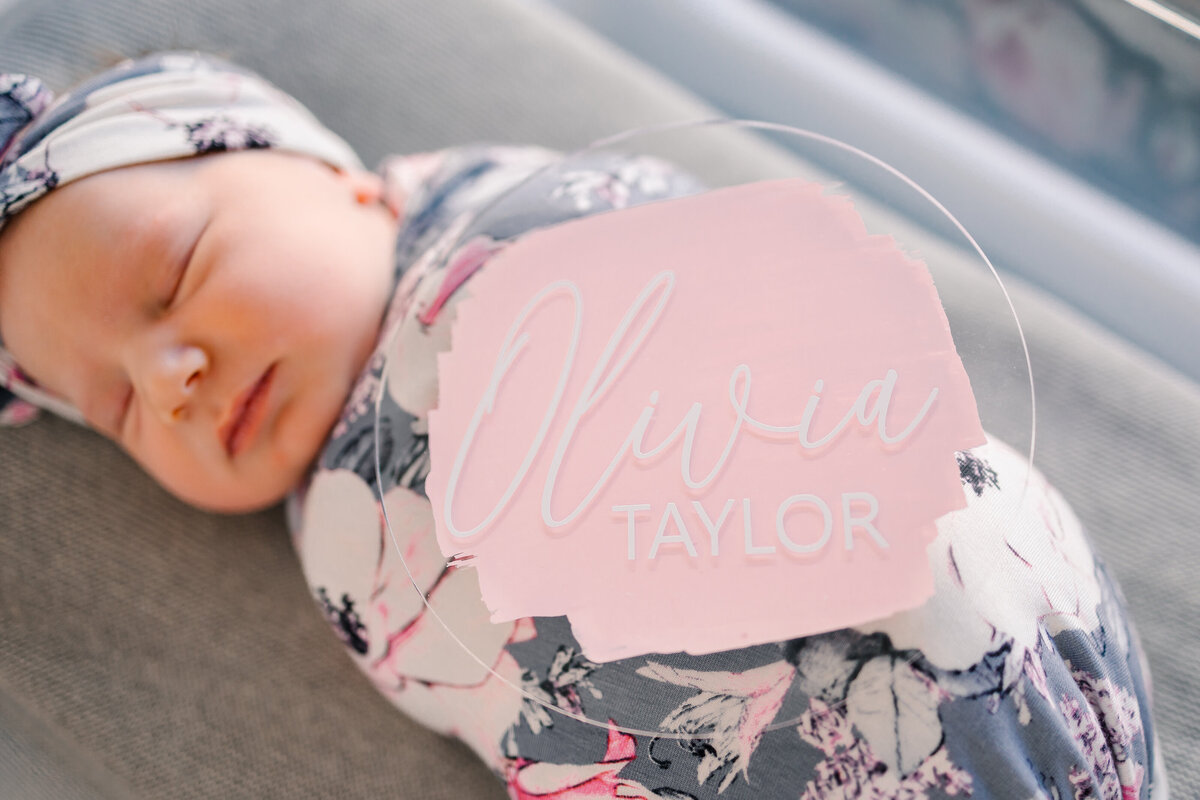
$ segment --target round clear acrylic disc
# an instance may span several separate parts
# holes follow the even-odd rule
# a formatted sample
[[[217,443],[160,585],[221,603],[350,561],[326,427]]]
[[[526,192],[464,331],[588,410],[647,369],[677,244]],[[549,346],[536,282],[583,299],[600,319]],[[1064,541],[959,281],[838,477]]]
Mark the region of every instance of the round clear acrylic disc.
[[[863,713],[875,688],[855,679],[869,663],[923,669],[923,651],[896,641],[882,620],[918,620],[936,586],[938,523],[980,498],[1014,519],[1021,512],[1033,457],[1035,421],[1032,376],[1023,333],[999,276],[965,228],[915,181],[868,154],[820,134],[763,122],[711,119],[630,131],[481,180],[474,208],[450,222],[430,256],[400,283],[409,305],[390,342],[376,400],[376,475],[390,545],[424,606],[413,625],[435,630],[416,680],[479,703],[480,720],[508,719],[505,737],[536,737],[548,728],[578,726],[653,740],[650,757],[666,763],[687,753],[728,768],[732,742],[756,741],[767,730],[808,725],[815,710]],[[1001,451],[1024,479],[1000,492],[992,459]],[[409,412],[407,394],[433,391],[438,401],[427,417]]]

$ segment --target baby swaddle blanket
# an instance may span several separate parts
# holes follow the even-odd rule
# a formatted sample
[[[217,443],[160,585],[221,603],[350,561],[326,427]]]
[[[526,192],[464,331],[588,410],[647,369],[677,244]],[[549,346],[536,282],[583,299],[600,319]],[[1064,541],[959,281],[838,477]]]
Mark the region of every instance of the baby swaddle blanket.
[[[315,601],[360,668],[393,704],[431,728],[464,739],[504,783],[512,797],[767,798],[1165,798],[1166,785],[1151,718],[1148,669],[1121,594],[1070,508],[1039,473],[1030,477],[1030,497],[1016,519],[1002,500],[1026,481],[1026,460],[997,440],[958,457],[967,508],[939,520],[939,536],[929,550],[938,592],[923,606],[867,625],[706,656],[650,655],[598,665],[583,657],[565,618],[536,618],[492,625],[471,569],[448,568],[437,547],[424,481],[428,471],[427,412],[437,404],[437,353],[449,348],[456,289],[513,235],[554,222],[696,190],[695,182],[658,161],[598,154],[585,163],[548,171],[520,190],[528,205],[492,219],[472,217],[477,210],[556,157],[545,149],[478,146],[389,159],[382,169],[392,191],[408,198],[404,225],[396,245],[396,287],[378,342],[311,474],[288,499],[289,526]],[[386,342],[398,335],[406,372],[383,389],[381,439],[377,453],[375,417]],[[415,580],[479,660],[465,651],[427,611],[411,581]],[[620,729],[649,716],[673,736],[635,735]],[[549,711],[547,705],[611,724],[606,728]],[[390,488],[377,496],[376,458]],[[381,504],[392,522],[396,544],[382,523]]]

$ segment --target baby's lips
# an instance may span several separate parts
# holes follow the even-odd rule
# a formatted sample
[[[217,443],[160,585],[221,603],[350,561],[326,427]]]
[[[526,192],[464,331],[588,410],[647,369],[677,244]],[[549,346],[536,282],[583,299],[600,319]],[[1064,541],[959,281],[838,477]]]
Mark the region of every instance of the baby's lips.
[[[265,410],[260,406],[265,399],[261,394],[269,390],[269,385],[275,370],[275,364],[271,364],[254,382],[240,392],[233,400],[217,429],[217,433],[223,447],[232,457],[235,440],[243,427],[249,425],[256,429]],[[253,436],[253,430],[249,435]]]

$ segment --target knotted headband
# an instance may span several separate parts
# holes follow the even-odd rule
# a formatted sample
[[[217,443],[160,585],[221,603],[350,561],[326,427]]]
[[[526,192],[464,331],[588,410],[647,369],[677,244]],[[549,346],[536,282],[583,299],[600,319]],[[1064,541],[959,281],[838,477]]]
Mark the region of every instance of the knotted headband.
[[[10,218],[53,189],[92,174],[117,167],[224,151],[270,148],[312,156],[338,168],[363,168],[350,146],[323,125],[299,102],[248,70],[212,56],[191,52],[165,52],[123,62],[93,77],[58,98],[36,78],[20,74],[0,74],[0,234]],[[82,424],[82,415],[72,405],[38,387],[0,342],[0,426],[32,421],[40,407]]]

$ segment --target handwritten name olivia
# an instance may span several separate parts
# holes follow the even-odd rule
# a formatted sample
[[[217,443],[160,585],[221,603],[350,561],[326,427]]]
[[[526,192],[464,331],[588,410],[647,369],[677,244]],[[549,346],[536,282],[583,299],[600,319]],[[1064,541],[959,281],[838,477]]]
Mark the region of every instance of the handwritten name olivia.
[[[565,279],[552,282],[535,294],[515,316],[493,365],[489,380],[471,418],[449,474],[442,511],[444,524],[454,538],[467,539],[487,529],[513,498],[542,448],[560,406],[575,364],[582,327],[583,296],[576,282]],[[702,490],[720,476],[744,428],[782,440],[794,440],[806,452],[829,447],[853,421],[874,429],[881,444],[892,448],[912,435],[929,413],[940,390],[932,386],[918,412],[897,432],[888,415],[900,374],[891,368],[882,377],[867,381],[838,423],[824,433],[813,431],[813,420],[820,406],[824,380],[817,378],[797,423],[781,426],[757,419],[747,412],[752,378],[750,367],[743,362],[730,371],[727,396],[735,417],[721,454],[705,476],[697,477],[693,469],[693,450],[704,404],[695,401],[673,430],[656,445],[648,448],[645,438],[661,394],[657,387],[598,478],[570,512],[559,518],[551,510],[561,467],[584,416],[600,402],[660,321],[677,282],[674,270],[663,270],[650,279],[630,304],[613,331],[572,408],[559,437],[542,488],[540,510],[542,522],[551,529],[568,525],[589,507],[617,469],[629,460],[649,461],[681,438],[679,478],[690,491]],[[530,446],[505,491],[481,522],[463,528],[454,520],[454,501],[463,468],[485,417],[494,409],[504,378],[531,338],[521,330],[555,295],[569,298],[572,308],[568,345],[553,393]],[[796,493],[781,502],[776,511],[775,537],[788,552],[806,554],[818,552],[831,541],[835,515],[827,502],[814,494]],[[876,496],[866,490],[843,491],[839,503],[845,549],[854,549],[853,529],[860,528],[881,548],[888,548],[887,539],[873,524],[880,508]],[[692,558],[699,556],[694,540],[675,502],[666,502],[646,557],[653,560],[664,545],[679,543]],[[785,527],[785,515],[794,507],[816,510],[822,520],[820,536],[806,542]],[[736,500],[727,499],[715,524],[699,500],[691,503],[709,538],[711,556],[720,555],[719,533]],[[612,511],[627,515],[626,557],[632,561],[638,554],[635,514],[652,509],[649,503],[613,504]],[[743,498],[743,553],[758,556],[776,553],[775,545],[755,543],[751,523],[751,498]],[[854,513],[853,503],[866,504],[866,513]],[[647,315],[641,313],[650,301],[655,303]],[[668,523],[673,523],[676,533],[667,533]]]
[[[798,178],[737,186],[600,214],[532,231],[509,244],[473,275],[455,304],[451,349],[438,355],[438,406],[428,413],[430,468],[425,483],[443,556],[474,571],[493,621],[565,615],[587,658],[602,661],[648,653],[708,653],[813,634],[881,618],[924,602],[935,588],[927,547],[939,533],[934,521],[967,503],[953,452],[985,443],[974,398],[928,269],[889,238],[868,233],[849,199]],[[431,341],[416,328],[396,352],[418,352]]]

